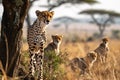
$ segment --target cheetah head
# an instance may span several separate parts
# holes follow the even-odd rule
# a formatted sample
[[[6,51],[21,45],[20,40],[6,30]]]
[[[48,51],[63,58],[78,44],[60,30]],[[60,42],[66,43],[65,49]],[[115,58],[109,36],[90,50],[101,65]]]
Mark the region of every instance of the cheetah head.
[[[91,52],[87,54],[87,56],[92,62],[96,61],[97,57],[97,53]]]
[[[51,20],[54,14],[54,11],[48,12],[50,11],[42,11],[36,10],[36,15],[39,20],[44,22],[45,24],[49,24],[49,23]]]
[[[102,39],[103,43],[107,44],[108,42],[108,38],[104,38]]]
[[[63,36],[61,35],[52,35],[52,39],[55,44],[57,44],[61,43]]]

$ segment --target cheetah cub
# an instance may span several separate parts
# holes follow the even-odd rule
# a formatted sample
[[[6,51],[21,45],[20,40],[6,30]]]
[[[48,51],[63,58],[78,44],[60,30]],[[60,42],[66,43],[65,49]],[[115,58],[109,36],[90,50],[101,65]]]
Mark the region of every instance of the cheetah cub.
[[[92,68],[93,64],[96,60],[97,58],[97,54],[92,52],[89,52],[85,57],[81,58],[76,57],[71,60],[70,64],[69,64],[71,68],[74,72],[79,71],[80,71],[80,73],[81,75],[86,73],[90,73],[90,69]]]
[[[43,50],[46,52],[53,52],[57,55],[59,55],[60,51],[59,47],[60,49],[60,45],[63,37],[62,35],[53,35],[51,36],[52,38],[52,42],[48,44],[46,48]]]
[[[97,60],[100,60],[101,63],[105,62],[106,60],[109,49],[108,44],[108,39],[107,38],[103,38],[102,41],[102,43],[93,51],[96,52],[98,56]]]

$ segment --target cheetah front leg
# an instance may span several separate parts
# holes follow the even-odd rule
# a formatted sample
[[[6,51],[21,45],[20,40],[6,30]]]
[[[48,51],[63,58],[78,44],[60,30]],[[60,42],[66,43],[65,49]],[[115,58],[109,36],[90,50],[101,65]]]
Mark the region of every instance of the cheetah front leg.
[[[35,71],[36,67],[35,69],[36,61],[35,57],[36,57],[34,53],[30,53],[30,70],[29,71],[31,72],[29,72],[33,77],[35,73]]]
[[[37,54],[37,59],[36,57],[37,61],[36,59],[37,63],[37,66],[36,64],[38,75],[37,73],[38,77],[37,75],[38,79],[39,80],[43,80],[43,55],[41,54]]]

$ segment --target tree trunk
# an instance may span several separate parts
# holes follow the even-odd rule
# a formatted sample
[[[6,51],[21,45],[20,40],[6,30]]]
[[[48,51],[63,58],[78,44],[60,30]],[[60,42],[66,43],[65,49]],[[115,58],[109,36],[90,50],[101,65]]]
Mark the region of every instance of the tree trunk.
[[[26,21],[27,25],[27,27],[30,27],[31,23],[30,25],[31,22],[29,13],[27,13]]]
[[[26,19],[27,27],[30,27],[31,25],[31,21],[29,11],[31,7],[32,7],[34,2],[38,0],[32,0],[32,2],[31,0],[28,8],[28,11]]]
[[[28,11],[26,19],[27,27],[30,27],[31,23],[31,21],[29,11],[33,4],[34,0],[32,2],[31,0],[28,8]]]
[[[1,33],[0,48],[0,59],[2,62],[4,69],[5,70],[7,75],[11,77],[13,77],[13,75],[18,59],[20,54],[22,37],[22,29],[25,17],[27,13],[27,9],[29,4],[29,0],[3,0],[2,5],[3,3],[4,10],[2,18]]]
[[[99,37],[103,37],[105,29],[105,26],[99,26],[99,33],[100,31]]]

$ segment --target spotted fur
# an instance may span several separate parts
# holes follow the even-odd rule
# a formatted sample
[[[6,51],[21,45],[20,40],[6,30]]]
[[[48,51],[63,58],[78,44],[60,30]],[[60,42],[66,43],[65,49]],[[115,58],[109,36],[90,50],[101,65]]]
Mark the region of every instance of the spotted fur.
[[[28,27],[28,30],[27,39],[29,47],[30,59],[30,75],[31,73],[34,77],[35,72],[38,72],[38,80],[43,80],[43,65],[44,49],[44,45],[46,41],[45,30],[47,23],[48,25],[51,20],[54,14],[53,10],[52,12],[46,11],[41,11],[37,10],[36,13],[37,18],[35,22],[34,22],[32,26]]]
[[[77,57],[72,59],[70,63],[70,66],[73,71],[78,71],[79,69],[80,73],[80,74],[84,74],[86,73],[84,72],[89,73],[90,70],[93,65],[93,64],[96,60],[97,59],[97,55],[98,54],[92,52],[88,53],[85,57],[81,58],[79,58]]]
[[[106,60],[108,53],[109,49],[108,44],[108,39],[107,38],[103,38],[102,41],[102,43],[93,51],[96,52],[98,56],[97,60],[101,62],[101,63],[106,62]]]

